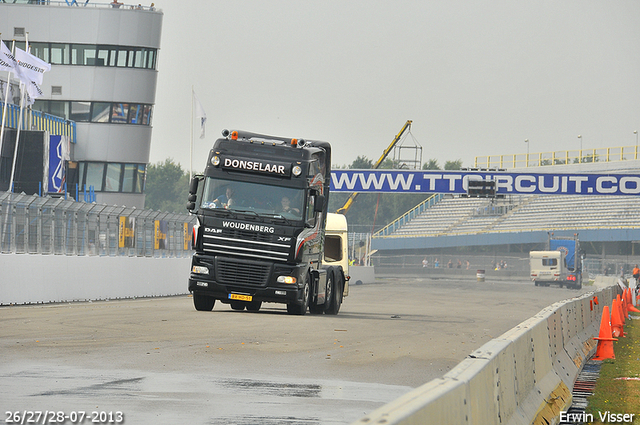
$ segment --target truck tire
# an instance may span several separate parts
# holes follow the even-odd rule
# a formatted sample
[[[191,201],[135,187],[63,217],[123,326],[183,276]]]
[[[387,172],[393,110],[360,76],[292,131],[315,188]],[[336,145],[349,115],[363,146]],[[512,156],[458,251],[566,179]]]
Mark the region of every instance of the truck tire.
[[[325,314],[332,315],[337,315],[340,309],[342,301],[343,293],[343,284],[342,273],[339,272],[334,276],[332,272],[332,290],[328,297],[328,306],[326,310],[325,309]]]
[[[580,275],[580,278],[576,280],[576,282],[574,286],[574,289],[578,290],[582,288],[582,278]]]
[[[194,306],[197,311],[212,311],[215,304],[215,298],[209,296],[198,294],[197,292],[193,292],[193,298]]]
[[[326,279],[325,300],[324,304],[320,305],[315,304],[315,302],[311,301],[309,307],[309,312],[312,314],[322,314],[330,308],[331,301],[333,294],[334,290],[335,281],[333,273],[333,268],[328,268],[326,272]]]
[[[309,276],[307,275],[304,283],[302,292],[303,294],[303,300],[301,301],[287,304],[287,312],[292,315],[305,315],[309,306],[310,294]]]
[[[233,310],[239,311],[243,311],[245,308],[245,303],[241,301],[233,301],[229,303],[231,304],[230,305]]]
[[[246,307],[247,311],[252,312],[257,312],[260,310],[262,303],[262,301],[251,301],[246,304]]]

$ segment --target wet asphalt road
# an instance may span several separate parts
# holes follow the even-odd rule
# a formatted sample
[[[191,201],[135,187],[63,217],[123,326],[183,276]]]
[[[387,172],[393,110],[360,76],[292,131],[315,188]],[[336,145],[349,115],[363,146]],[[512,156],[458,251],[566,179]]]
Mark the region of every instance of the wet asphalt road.
[[[283,305],[268,304],[258,313],[232,311],[228,305],[217,304],[212,312],[195,312],[190,296],[153,299],[117,300],[88,303],[0,307],[0,405],[4,423],[8,423],[8,411],[39,411],[86,412],[87,418],[82,423],[92,423],[92,412],[122,412],[125,424],[347,424],[420,385],[447,372],[471,352],[554,302],[589,291],[534,287],[530,282],[485,282],[402,278],[381,280],[371,285],[353,286],[338,316],[288,316]]]

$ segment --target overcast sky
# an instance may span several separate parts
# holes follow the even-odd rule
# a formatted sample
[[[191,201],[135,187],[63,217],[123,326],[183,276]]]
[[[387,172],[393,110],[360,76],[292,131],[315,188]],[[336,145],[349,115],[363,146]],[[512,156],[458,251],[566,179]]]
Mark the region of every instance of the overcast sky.
[[[579,149],[581,135],[584,149],[636,145],[634,130],[640,130],[640,2],[636,0],[615,1],[593,0],[534,0],[360,1],[253,0],[175,1],[159,0],[156,4],[164,15],[150,161],[156,163],[170,157],[188,170],[191,116],[191,89],[192,85],[207,114],[206,139],[194,138],[194,171],[202,171],[209,148],[224,128],[291,137],[325,140],[334,145],[333,164],[346,165],[361,155],[376,161],[407,120],[413,120],[411,135],[423,148],[423,162],[435,157],[442,167],[446,160],[463,160],[463,166],[472,166],[475,156],[526,153],[528,138],[531,152]]]

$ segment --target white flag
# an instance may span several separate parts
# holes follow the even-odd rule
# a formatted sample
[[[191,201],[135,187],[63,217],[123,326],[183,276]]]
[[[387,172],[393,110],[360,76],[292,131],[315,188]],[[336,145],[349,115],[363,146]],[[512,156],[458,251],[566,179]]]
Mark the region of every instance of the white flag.
[[[200,102],[194,92],[192,92],[194,101],[196,117],[199,121],[201,134],[200,135],[200,139],[204,139],[205,135],[206,114]]]
[[[17,62],[15,58],[11,53],[9,49],[6,47],[5,43],[0,41],[0,71],[16,72]]]
[[[28,105],[32,105],[37,97],[41,97],[43,93],[40,87],[43,81],[44,72],[50,71],[51,65],[35,56],[16,47],[15,54],[15,58],[17,61],[16,74],[21,81],[25,84],[27,93],[28,95],[26,100]]]
[[[16,47],[15,52],[15,58],[18,63],[17,75],[28,87],[30,82],[35,82],[38,86],[42,85],[44,73],[51,70],[51,65],[35,56],[21,49]]]

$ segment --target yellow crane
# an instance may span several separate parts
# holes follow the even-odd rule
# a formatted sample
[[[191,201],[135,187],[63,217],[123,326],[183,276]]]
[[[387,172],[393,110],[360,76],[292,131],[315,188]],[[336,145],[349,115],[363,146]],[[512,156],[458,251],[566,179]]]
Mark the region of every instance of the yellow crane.
[[[404,133],[409,129],[412,123],[412,120],[407,120],[407,121],[388,147],[385,150],[382,155],[374,165],[373,169],[379,168],[380,166],[387,157],[391,151],[396,145],[401,138]],[[354,202],[359,192],[353,192],[342,207],[337,210],[337,213],[342,214],[346,214],[348,210]]]

